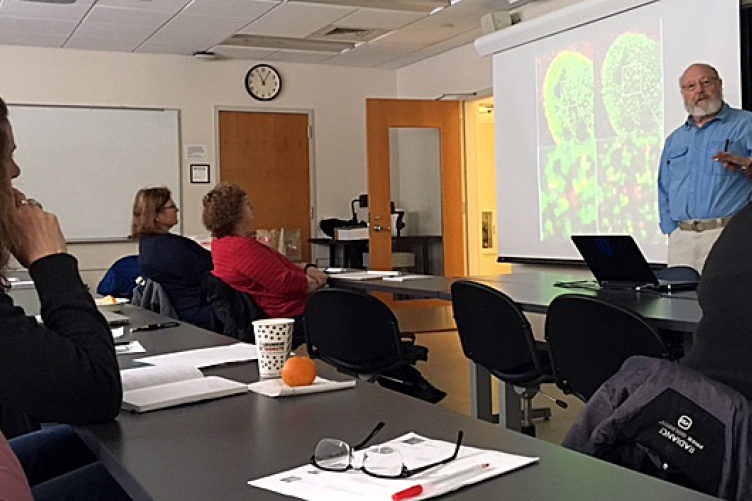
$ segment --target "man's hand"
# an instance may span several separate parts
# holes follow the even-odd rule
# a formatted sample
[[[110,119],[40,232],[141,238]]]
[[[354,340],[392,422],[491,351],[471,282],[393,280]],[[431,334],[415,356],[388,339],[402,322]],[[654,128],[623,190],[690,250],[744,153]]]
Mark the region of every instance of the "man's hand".
[[[741,170],[748,178],[752,179],[752,169],[749,168],[752,166],[752,157],[736,156],[726,152],[719,152],[712,158],[715,160],[722,163],[725,169],[734,171]]]
[[[27,267],[40,258],[55,254],[66,252],[65,240],[56,216],[43,210],[38,202],[27,199],[21,192],[15,191],[16,206],[13,221],[13,242],[11,251],[21,265]]]

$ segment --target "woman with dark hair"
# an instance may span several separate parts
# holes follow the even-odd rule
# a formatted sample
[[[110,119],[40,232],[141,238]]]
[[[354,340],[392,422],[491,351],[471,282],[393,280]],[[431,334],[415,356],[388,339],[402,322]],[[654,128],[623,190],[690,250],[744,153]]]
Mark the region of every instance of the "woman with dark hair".
[[[140,189],[135,196],[133,208],[132,237],[139,239],[139,262],[144,276],[159,283],[164,289],[172,305],[181,319],[204,328],[214,330],[218,326],[211,307],[206,300],[203,285],[203,276],[213,269],[211,253],[192,240],[182,236],[169,233],[170,229],[178,223],[178,208],[171,196],[170,190],[164,187],[155,187]]]
[[[0,98],[0,270],[5,268],[11,254],[29,270],[40,299],[43,325],[14,305],[7,293],[7,282],[3,276],[0,291],[0,406],[4,412],[23,413],[33,421],[84,424],[101,422],[113,419],[119,411],[122,395],[119,371],[110,330],[80,278],[75,258],[66,253],[65,241],[55,215],[44,211],[41,205],[13,188],[10,181],[21,173],[13,157],[15,144],[6,104]],[[9,431],[3,426],[0,436],[0,499],[32,500],[51,499],[129,499],[68,426],[54,426],[16,438],[9,444],[3,434]]]
[[[270,317],[300,318],[304,311],[309,294],[324,286],[328,276],[311,264],[297,265],[277,251],[259,242],[251,236],[254,218],[253,208],[244,190],[235,184],[221,183],[204,197],[203,223],[215,239],[212,244],[212,255],[215,266],[213,274],[235,289],[250,295],[257,305]],[[296,322],[296,341],[300,341],[302,337],[300,322]]]

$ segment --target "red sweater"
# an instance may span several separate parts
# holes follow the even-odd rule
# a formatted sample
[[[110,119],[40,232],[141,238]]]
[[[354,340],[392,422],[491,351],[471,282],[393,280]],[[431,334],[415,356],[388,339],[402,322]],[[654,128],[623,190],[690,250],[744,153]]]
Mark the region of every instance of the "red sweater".
[[[4,500],[23,501],[33,501],[32,494],[27,479],[19,462],[2,433],[0,431],[0,499]]]
[[[229,236],[212,241],[212,254],[214,265],[213,274],[237,290],[249,294],[261,309],[272,318],[283,317],[291,317],[303,314],[307,301],[308,278],[303,270],[277,251],[251,238],[245,237]]]

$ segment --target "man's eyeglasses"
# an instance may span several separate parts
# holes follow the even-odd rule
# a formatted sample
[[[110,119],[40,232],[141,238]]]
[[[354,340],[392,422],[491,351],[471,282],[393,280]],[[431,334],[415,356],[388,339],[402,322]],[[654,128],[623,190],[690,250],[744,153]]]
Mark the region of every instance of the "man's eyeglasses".
[[[681,90],[688,92],[692,92],[696,90],[700,87],[706,89],[714,85],[718,78],[714,77],[712,78],[704,78],[697,82],[692,82],[681,86]]]
[[[314,454],[310,459],[311,463],[319,469],[336,472],[342,472],[352,469],[358,469],[371,476],[382,478],[405,478],[425,471],[434,467],[448,463],[456,459],[462,443],[463,432],[459,430],[455,449],[452,455],[442,460],[410,470],[405,466],[401,452],[387,445],[376,447],[364,453],[361,467],[352,466],[353,452],[360,450],[366,446],[386,424],[380,421],[367,437],[357,445],[352,446],[345,442],[337,439],[322,439],[316,447]]]

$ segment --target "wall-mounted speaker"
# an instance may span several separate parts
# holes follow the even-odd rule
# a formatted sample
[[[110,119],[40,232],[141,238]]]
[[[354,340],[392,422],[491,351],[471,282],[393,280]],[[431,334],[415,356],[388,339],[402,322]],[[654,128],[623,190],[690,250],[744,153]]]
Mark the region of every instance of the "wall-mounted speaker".
[[[506,11],[499,11],[487,14],[481,17],[481,26],[483,34],[487,35],[494,32],[508,27],[512,25],[512,19],[510,13]]]

